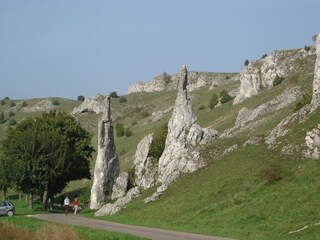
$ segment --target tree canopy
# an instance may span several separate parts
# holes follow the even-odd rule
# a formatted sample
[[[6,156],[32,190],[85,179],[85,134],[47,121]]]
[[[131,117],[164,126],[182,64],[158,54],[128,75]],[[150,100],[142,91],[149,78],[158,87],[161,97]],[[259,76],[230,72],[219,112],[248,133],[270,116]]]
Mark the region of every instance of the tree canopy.
[[[48,194],[53,195],[62,191],[66,186],[69,181],[85,178],[90,178],[89,166],[89,162],[94,148],[90,145],[91,137],[87,131],[72,117],[65,113],[50,112],[42,114],[42,116],[34,119],[28,119],[23,121],[14,128],[9,128],[7,132],[7,138],[3,141],[2,146],[3,155],[2,160],[4,164],[11,163],[10,167],[12,174],[11,178],[14,186],[23,192],[31,195],[36,194],[41,194],[45,201]]]

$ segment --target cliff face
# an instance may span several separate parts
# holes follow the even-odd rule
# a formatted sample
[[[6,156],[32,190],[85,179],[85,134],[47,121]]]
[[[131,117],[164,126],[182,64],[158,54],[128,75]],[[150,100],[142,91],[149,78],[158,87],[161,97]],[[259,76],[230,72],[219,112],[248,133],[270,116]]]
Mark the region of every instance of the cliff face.
[[[307,58],[315,53],[314,46],[309,50],[301,49],[286,51],[274,51],[269,55],[257,61],[249,63],[240,73],[240,88],[238,93],[234,100],[234,104],[238,104],[246,99],[256,95],[264,89],[269,89],[273,87],[276,77],[284,79],[291,74],[295,73],[298,69],[295,65],[301,59]]]
[[[196,72],[188,72],[188,90],[191,91],[198,89],[202,87],[210,87],[214,88],[229,81],[234,81],[238,79],[238,75],[235,73],[216,73]],[[154,92],[168,90],[179,90],[179,84],[180,74],[178,73],[171,76],[166,74],[158,76],[147,82],[139,82],[134,84],[128,88],[128,94],[138,92]]]

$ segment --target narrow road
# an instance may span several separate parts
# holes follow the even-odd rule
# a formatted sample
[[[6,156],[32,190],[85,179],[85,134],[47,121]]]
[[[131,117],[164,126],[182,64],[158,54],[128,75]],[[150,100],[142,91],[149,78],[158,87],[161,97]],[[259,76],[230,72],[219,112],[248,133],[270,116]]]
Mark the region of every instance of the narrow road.
[[[71,214],[67,215],[61,214],[39,214],[37,215],[29,215],[32,217],[44,220],[65,224],[81,226],[105,230],[115,232],[119,232],[129,234],[154,240],[229,240],[226,238],[209,236],[205,235],[195,234],[162,229],[147,227],[143,227],[131,225],[117,223],[100,220],[82,217],[75,215]]]

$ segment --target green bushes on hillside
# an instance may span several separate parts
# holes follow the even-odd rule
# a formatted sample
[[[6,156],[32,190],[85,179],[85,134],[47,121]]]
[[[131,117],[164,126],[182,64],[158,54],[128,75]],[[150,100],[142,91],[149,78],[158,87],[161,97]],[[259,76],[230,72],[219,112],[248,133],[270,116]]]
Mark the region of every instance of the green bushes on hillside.
[[[220,102],[223,104],[228,102],[232,100],[232,98],[229,94],[228,91],[224,90],[222,90],[220,94]]]
[[[2,111],[0,114],[0,124],[1,124],[5,123],[5,119],[4,114]]]
[[[219,103],[219,96],[218,98],[217,94],[213,94],[210,100],[209,104],[209,108],[212,109]]]
[[[279,76],[277,73],[276,76],[273,81],[273,86],[277,86],[277,85],[281,84],[281,83],[285,78],[283,76]]]
[[[162,126],[157,129],[154,133],[153,140],[150,146],[149,152],[149,156],[153,157],[154,159],[158,161],[161,156],[163,152],[165,147],[165,143],[168,131],[168,129],[167,124],[163,124]]]
[[[295,112],[297,111],[308,104],[310,104],[312,99],[312,96],[309,94],[307,93],[303,95],[302,100],[301,100],[295,104],[294,111]]]

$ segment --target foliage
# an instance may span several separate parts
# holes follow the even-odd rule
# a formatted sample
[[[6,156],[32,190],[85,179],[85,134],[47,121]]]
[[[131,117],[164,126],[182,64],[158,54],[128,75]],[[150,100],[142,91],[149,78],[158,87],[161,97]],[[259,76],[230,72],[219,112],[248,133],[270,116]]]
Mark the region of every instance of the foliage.
[[[118,98],[119,97],[117,93],[118,92],[113,91],[115,92],[111,92],[110,95],[111,98]]]
[[[294,111],[295,112],[297,111],[308,104],[310,104],[312,99],[312,96],[310,94],[306,93],[304,94],[303,95],[302,100],[301,100],[295,104]]]
[[[304,49],[305,51],[309,51],[310,50],[310,46],[306,46],[305,44]]]
[[[281,83],[285,78],[283,76],[279,76],[277,73],[276,76],[273,81],[273,86],[277,86],[277,85],[281,84]]]
[[[119,99],[120,104],[121,103],[123,103],[127,102],[127,99],[123,96],[121,96]]]
[[[244,63],[244,67],[245,66],[249,65],[249,60],[247,58]]]
[[[77,101],[79,101],[83,102],[85,99],[85,97],[81,95],[77,97]]]
[[[5,97],[4,100],[10,100],[10,98],[9,97]]]
[[[172,76],[171,78],[171,75],[170,75],[165,72],[164,72],[162,76],[163,80],[166,84],[169,84],[171,80]]]
[[[165,147],[165,143],[168,131],[168,129],[167,124],[164,124],[158,128],[154,133],[152,142],[150,146],[149,152],[149,156],[150,156],[157,160],[160,158],[163,152]]]
[[[261,59],[263,59],[267,57],[267,54],[263,54],[265,55],[262,55]]]
[[[5,100],[1,100],[0,103],[0,105],[5,105],[6,103],[6,101]]]
[[[266,166],[261,172],[262,177],[266,180],[268,184],[273,184],[278,181],[282,178],[284,174],[284,170],[283,167],[279,161],[274,161]]]
[[[24,100],[22,103],[22,107],[28,106],[27,105],[27,104]]]
[[[14,119],[10,119],[8,123],[9,126],[13,126],[17,124],[17,121]]]
[[[16,106],[15,102],[12,101],[10,104],[10,107],[15,107]]]
[[[121,137],[124,136],[125,132],[124,131],[124,125],[121,123],[117,123],[115,127],[116,129],[116,135],[117,137]]]
[[[129,189],[133,186],[135,186],[135,166],[133,166],[129,169],[128,174],[128,189]]]
[[[212,109],[219,103],[219,99],[218,95],[214,93],[211,98],[209,104],[209,108]]]
[[[318,34],[314,34],[312,37],[312,40],[315,44]]]
[[[5,122],[4,112],[1,112],[0,115],[0,124],[6,123]]]
[[[14,116],[15,115],[14,112],[10,111],[8,115],[10,117]]]
[[[59,106],[60,105],[59,101],[55,99],[55,100],[52,101],[52,104],[55,106]]]
[[[206,107],[204,105],[200,105],[199,108],[199,110],[204,110]]]
[[[127,137],[129,137],[133,135],[133,133],[131,129],[129,128],[131,127],[126,127],[124,130],[124,135]]]
[[[7,138],[2,142],[3,158],[4,160],[12,163],[12,177],[14,184],[18,189],[27,194],[41,194],[46,192],[52,195],[61,192],[69,181],[76,180],[83,178],[90,178],[89,163],[93,149],[90,145],[91,137],[70,115],[63,113],[50,112],[42,114],[42,116],[34,119],[28,119],[24,120],[14,128],[9,128],[7,132]]]
[[[229,94],[228,91],[224,90],[223,89],[220,93],[220,102],[223,104],[228,102],[232,100],[232,98]]]

